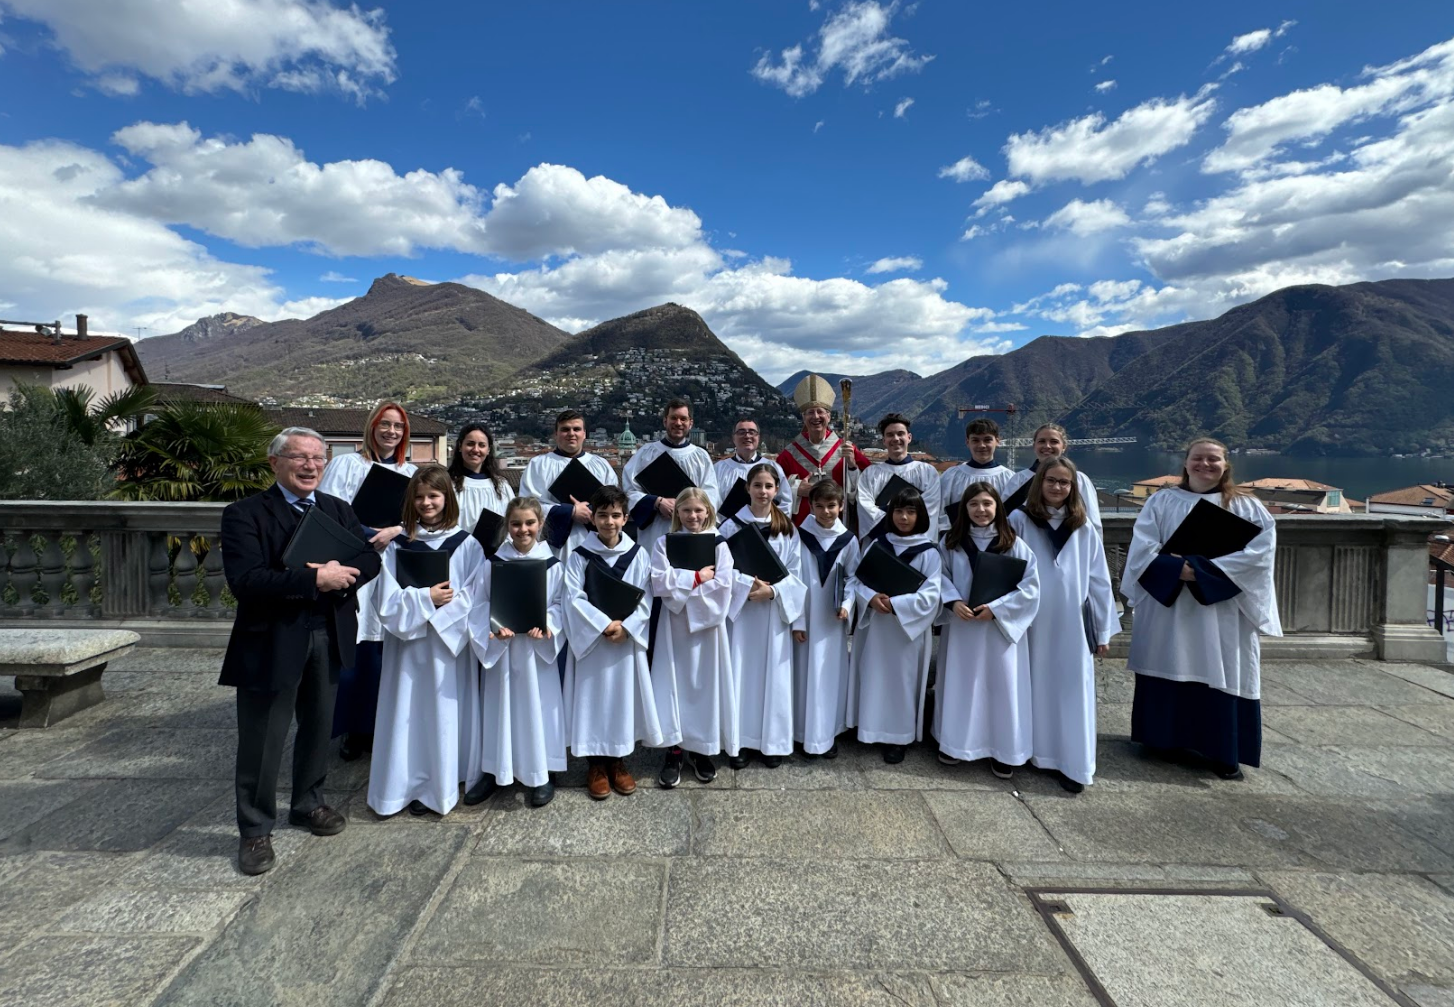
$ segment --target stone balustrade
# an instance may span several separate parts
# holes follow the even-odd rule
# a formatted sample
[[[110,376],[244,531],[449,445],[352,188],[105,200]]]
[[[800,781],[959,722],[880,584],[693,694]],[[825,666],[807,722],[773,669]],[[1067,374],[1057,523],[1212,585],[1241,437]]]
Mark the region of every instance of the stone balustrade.
[[[220,548],[216,547],[222,504],[87,502],[0,502],[0,532],[5,538],[0,564],[0,625],[115,627],[140,632],[143,645],[221,646],[230,630],[233,603],[225,588]],[[1443,526],[1438,520],[1384,515],[1286,515],[1277,517],[1276,586],[1285,639],[1265,643],[1269,657],[1320,657],[1375,656],[1388,660],[1442,662],[1444,642],[1427,623],[1428,536]],[[1105,544],[1117,593],[1135,515],[1104,515]],[[1115,647],[1123,653],[1130,636],[1122,632]],[[1129,630],[1133,613],[1123,614],[1123,626]]]

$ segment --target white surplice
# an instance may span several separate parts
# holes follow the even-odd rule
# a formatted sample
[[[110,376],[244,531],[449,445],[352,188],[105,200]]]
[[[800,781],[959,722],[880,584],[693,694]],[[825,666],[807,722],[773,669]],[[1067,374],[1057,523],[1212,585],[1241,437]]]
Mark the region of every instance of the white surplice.
[[[951,507],[960,503],[964,492],[971,483],[983,481],[993,486],[1003,499],[1007,494],[1004,487],[1015,475],[1014,471],[1001,464],[996,463],[984,468],[976,467],[971,460],[942,471],[939,478],[941,507],[937,517],[941,533],[947,532],[951,524],[949,513]]]
[[[1120,630],[1101,536],[1088,522],[1074,530],[1058,554],[1046,531],[1037,526],[1022,509],[1010,514],[1011,527],[1035,552],[1040,590],[1039,610],[1029,629],[1033,723],[1033,764],[1041,768],[1055,770],[1086,786],[1093,782],[1096,758],[1095,667],[1083,624],[1082,605],[1089,598],[1098,645],[1107,644]],[[1063,522],[1063,509],[1050,509],[1050,527],[1058,530]]]
[[[754,602],[747,598],[754,579],[736,569],[732,572],[733,593],[729,618],[729,638],[739,714],[739,746],[768,755],[791,756],[794,738],[793,690],[793,629],[803,629],[806,586],[800,576],[800,544],[795,530],[766,540],[788,571],[788,576],[772,586],[773,598]],[[746,506],[722,525],[722,534],[730,540],[751,522],[756,524],[767,537],[770,521],[755,518]]]
[[[811,515],[800,527],[800,576],[807,587],[802,626],[808,639],[794,648],[794,736],[809,754],[822,754],[834,745],[837,735],[847,729],[850,680],[848,619],[837,619],[838,607],[835,592],[835,571],[842,570],[846,580],[844,606],[851,615],[855,602],[849,583],[859,559],[859,543],[839,520],[826,529]],[[842,537],[845,544],[833,555],[825,584],[820,574],[817,557],[806,541],[810,535],[826,555]]]
[[[647,653],[651,601],[649,553],[622,533],[615,547],[607,547],[593,531],[572,552],[564,567],[565,621],[568,650],[563,688],[569,748],[577,756],[623,757],[632,753],[638,741],[655,748],[665,743],[652,688]],[[627,637],[616,643],[601,636],[612,620],[587,600],[584,577],[592,553],[601,557],[613,568],[635,547],[637,551],[624,571],[616,571],[616,577],[646,592],[633,613],[621,621]]]
[[[650,516],[644,527],[638,524],[639,532],[636,540],[650,552],[657,541],[668,532],[670,521],[653,508],[648,513],[644,508],[638,509],[648,494],[636,483],[636,474],[663,454],[668,454],[695,486],[705,491],[709,500],[716,501],[719,495],[715,472],[711,458],[703,448],[687,443],[675,447],[659,440],[644,444],[627,462],[622,472],[621,485],[628,495],[628,505],[634,518],[639,514]]]
[[[778,490],[774,498],[774,504],[785,513],[792,514],[793,494],[786,475],[776,460],[759,454],[754,460],[744,462],[735,454],[715,462],[714,469],[717,491],[713,496],[713,503],[722,519],[728,515],[720,515],[723,502],[738,480],[745,481],[748,472],[759,464],[768,463],[775,469]]]
[[[905,745],[919,739],[922,733],[923,705],[930,665],[933,622],[940,609],[941,556],[936,546],[917,555],[908,563],[926,577],[917,592],[890,598],[894,614],[875,612],[869,603],[876,593],[855,578],[852,584],[858,607],[858,626],[854,640],[851,663],[853,682],[850,686],[848,724],[857,726],[860,742]],[[929,535],[901,536],[892,532],[882,539],[898,556],[909,549],[934,541]]]
[[[901,463],[883,461],[874,463],[859,477],[857,493],[859,532],[860,538],[865,540],[881,521],[889,520],[886,513],[877,506],[876,497],[896,474],[917,488],[923,497],[930,519],[930,530],[937,530],[941,509],[939,472],[929,463],[907,458]],[[888,530],[886,525],[880,532]]]
[[[395,463],[370,462],[361,452],[336,455],[326,466],[317,490],[351,503],[366,477],[371,466],[375,464],[411,478],[418,468],[411,462]],[[357,589],[358,615],[357,642],[379,641],[384,638],[374,597],[378,582],[376,578]]]
[[[375,597],[379,618],[385,631],[379,693],[367,795],[368,806],[381,815],[394,815],[416,799],[440,815],[450,812],[459,798],[459,784],[473,785],[480,777],[480,703],[478,666],[468,643],[468,617],[471,606],[470,589],[485,558],[476,540],[466,537],[451,553],[449,581],[455,592],[451,602],[436,609],[427,588],[401,588],[395,577],[399,538],[385,552]],[[419,530],[415,540],[436,549],[461,530],[457,527],[436,531]]]
[[[1006,556],[1027,561],[1026,571],[1017,589],[987,604],[996,618],[987,622],[963,620],[953,613],[951,604],[969,598],[973,579],[970,554],[962,547],[943,548],[941,660],[937,668],[933,733],[943,753],[967,761],[990,758],[1010,766],[1022,765],[1031,758],[1033,730],[1030,658],[1027,632],[1039,608],[1039,582],[1035,554],[1018,536]],[[987,552],[997,537],[994,527],[970,529],[971,542],[982,552]]]
[[[694,587],[696,571],[672,568],[667,559],[665,537],[659,537],[651,552],[652,595],[662,603],[651,666],[651,682],[665,745],[677,745],[697,754],[714,755],[724,750],[734,756],[738,751],[738,712],[727,623],[732,597],[732,556],[724,540],[716,543],[714,579]],[[718,538],[716,528],[701,533]]]
[[[459,526],[472,533],[482,512],[487,509],[503,519],[507,505],[514,495],[509,483],[503,481],[498,487],[490,477],[466,474],[458,499],[460,514]]]
[[[1103,528],[1097,493],[1094,484],[1086,472],[1077,468],[1077,486],[1083,502],[1089,522],[1093,525],[1098,535],[1103,534]],[[1031,467],[1012,473],[1004,482],[1000,490],[1002,499],[1007,498],[1022,486],[1032,481],[1036,472]]]
[[[545,560],[552,563],[547,573],[547,638],[535,639],[521,632],[508,639],[491,638],[490,599],[493,563],[480,564],[469,618],[470,642],[482,665],[481,769],[503,787],[516,780],[525,786],[536,787],[549,782],[549,772],[563,772],[567,764],[562,689],[556,660],[562,643],[562,595],[563,571],[546,544],[538,540],[529,554],[521,554],[508,539],[497,550],[496,561]]]
[[[601,485],[620,486],[619,476],[605,458],[584,451],[573,457],[554,450],[532,457],[520,481],[520,496],[534,496],[541,502],[548,524],[555,520],[565,520],[566,513],[574,508],[572,502],[558,500],[550,491],[550,487],[572,460],[577,459]],[[593,526],[575,521],[572,516],[570,530],[566,543],[560,548],[551,547],[563,564],[572,551],[593,532]],[[552,513],[558,508],[563,508],[558,517],[552,518]],[[540,536],[545,537],[546,532],[543,528]]]
[[[1235,597],[1209,605],[1199,604],[1185,586],[1169,609],[1151,598],[1137,581],[1200,499],[1223,507],[1221,493],[1198,494],[1174,486],[1152,494],[1136,519],[1121,587],[1135,614],[1127,669],[1134,672],[1182,682],[1197,682],[1244,699],[1260,699],[1260,635],[1282,636],[1273,577],[1276,536],[1275,522],[1260,501],[1250,495],[1233,498],[1227,510],[1261,527],[1261,531],[1243,551],[1212,561],[1241,591]]]

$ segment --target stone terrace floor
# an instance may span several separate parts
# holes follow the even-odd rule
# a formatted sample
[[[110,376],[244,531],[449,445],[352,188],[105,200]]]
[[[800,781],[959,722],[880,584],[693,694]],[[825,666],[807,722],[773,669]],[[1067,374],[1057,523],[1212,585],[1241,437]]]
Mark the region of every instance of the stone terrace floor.
[[[1379,990],[1286,916],[1241,915],[1232,896],[1065,897],[1072,911],[1055,917],[1119,1005],[1218,1003],[1213,986],[1250,983],[1235,1003],[1454,1005],[1454,677],[1429,667],[1358,662],[1270,664],[1266,669],[1264,767],[1229,783],[1191,766],[1147,761],[1129,741],[1130,677],[1116,661],[1102,667],[1098,783],[1078,798],[1031,769],[1001,783],[982,764],[944,768],[921,746],[900,767],[851,742],[838,759],[723,771],[714,785],[656,789],[654,752],[632,760],[644,784],[635,796],[591,803],[576,760],[552,806],[529,810],[517,790],[439,818],[378,820],[364,805],[367,762],[335,765],[328,785],[352,824],[340,837],[317,838],[284,826],[274,835],[280,864],[260,879],[237,874],[230,779],[235,738],[232,691],[215,686],[218,651],[138,650],[106,673],[107,702],[47,731],[0,730],[0,1004],[427,1005],[721,1004],[1090,1005],[1097,1002],[1027,889],[1270,890],[1358,959],[1401,1000]],[[0,717],[17,715],[18,700],[0,685]]]

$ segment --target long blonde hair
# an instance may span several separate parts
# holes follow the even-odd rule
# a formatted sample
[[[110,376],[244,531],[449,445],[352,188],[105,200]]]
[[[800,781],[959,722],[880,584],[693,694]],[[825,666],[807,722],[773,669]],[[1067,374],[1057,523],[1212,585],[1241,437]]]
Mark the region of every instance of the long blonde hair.
[[[1218,483],[1212,490],[1221,492],[1223,505],[1228,507],[1233,499],[1251,495],[1249,490],[1233,482],[1233,468],[1227,445],[1211,437],[1199,437],[1188,443],[1184,456],[1183,469],[1179,487],[1191,492],[1189,472],[1184,461],[1194,447],[1204,444],[1214,446],[1220,450],[1225,464],[1223,473]]]
[[[703,489],[696,487],[688,487],[678,494],[669,530],[673,533],[683,530],[678,513],[682,503],[689,501],[699,501],[706,507],[708,517],[706,530],[715,530],[718,524],[716,510],[708,494]]]

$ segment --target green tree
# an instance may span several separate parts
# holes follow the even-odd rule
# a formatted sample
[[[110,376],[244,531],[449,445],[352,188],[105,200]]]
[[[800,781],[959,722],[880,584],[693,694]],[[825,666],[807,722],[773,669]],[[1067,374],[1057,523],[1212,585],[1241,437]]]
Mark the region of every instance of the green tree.
[[[104,498],[114,482],[110,467],[116,439],[103,436],[88,444],[79,436],[58,407],[56,396],[50,389],[36,386],[17,385],[10,395],[8,410],[0,411],[0,499],[21,500],[94,500]]]
[[[119,425],[130,420],[140,420],[155,407],[157,390],[150,385],[137,385],[95,401],[95,392],[87,386],[53,389],[35,388],[36,395],[49,395],[66,424],[81,442],[89,446],[103,444],[110,439],[120,437],[116,432]]]
[[[133,501],[233,501],[271,486],[274,478],[267,457],[267,446],[279,430],[258,407],[250,404],[180,402],[162,406],[148,422],[123,440],[117,467],[118,482],[111,496]]]

